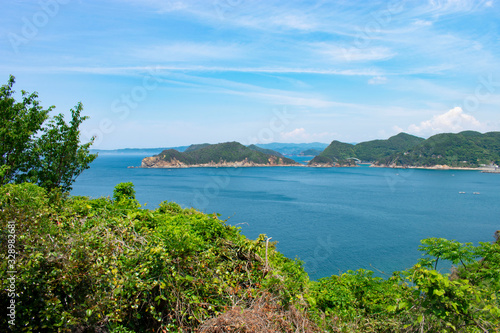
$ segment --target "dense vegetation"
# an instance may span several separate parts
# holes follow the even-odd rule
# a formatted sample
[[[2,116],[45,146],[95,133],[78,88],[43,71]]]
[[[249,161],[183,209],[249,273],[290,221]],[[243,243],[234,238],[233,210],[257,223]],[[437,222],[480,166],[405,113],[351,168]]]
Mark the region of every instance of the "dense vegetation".
[[[481,165],[500,164],[500,132],[491,132],[483,134],[472,131],[465,131],[457,134],[447,133],[435,135],[406,151],[395,154],[379,161],[380,164],[406,166],[423,166],[446,165],[454,167],[477,167]]]
[[[85,197],[71,197],[56,190],[48,191],[33,184],[25,183],[20,185],[8,184],[0,187],[1,290],[0,304],[5,310],[9,304],[11,286],[7,272],[11,270],[7,247],[10,231],[15,230],[16,309],[15,326],[9,326],[10,317],[0,316],[0,331],[55,332],[163,332],[175,331],[194,332],[398,332],[498,332],[500,325],[500,242],[474,245],[433,238],[422,241],[423,258],[414,267],[385,279],[374,277],[373,272],[362,270],[348,272],[314,281],[309,280],[299,261],[285,258],[263,234],[257,240],[249,240],[240,234],[239,229],[219,220],[216,214],[204,214],[192,209],[184,209],[174,203],[163,201],[156,210],[142,209],[135,198],[132,183],[117,184],[113,198],[90,199]],[[441,274],[437,269],[441,260],[448,260],[457,266],[451,274]]]
[[[351,144],[334,141],[320,154],[310,161],[310,165],[320,164],[335,165],[354,165],[353,158],[363,161],[370,162],[378,161],[399,152],[403,152],[413,147],[423,141],[424,139],[404,133],[401,133],[386,140],[375,140],[359,143],[355,145]]]
[[[357,158],[363,161],[377,161],[394,154],[410,149],[425,140],[422,138],[404,133],[400,133],[394,136],[393,136],[386,140],[374,140],[360,143],[355,146],[355,154]]]
[[[311,165],[323,164],[332,166],[337,165],[354,165],[354,162],[352,160],[353,156],[355,159],[354,145],[334,140],[322,153],[321,153],[313,158],[308,164]]]
[[[228,142],[226,143],[222,143],[200,147],[196,149],[187,150],[182,153],[172,149],[166,150],[158,155],[162,159],[166,161],[171,161],[174,159],[185,164],[189,165],[226,162],[240,162],[244,160],[258,164],[269,164],[270,157],[273,157],[279,163],[287,165],[297,163],[289,158],[281,157],[278,159],[275,158],[277,153],[271,155],[245,146],[237,142]]]

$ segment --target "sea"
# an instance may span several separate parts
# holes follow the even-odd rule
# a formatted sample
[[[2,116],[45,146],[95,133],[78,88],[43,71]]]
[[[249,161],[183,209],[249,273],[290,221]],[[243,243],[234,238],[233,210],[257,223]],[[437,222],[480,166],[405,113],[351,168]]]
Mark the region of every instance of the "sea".
[[[362,268],[373,271],[377,276],[390,277],[392,273],[412,267],[421,256],[419,249],[420,240],[431,237],[441,237],[474,244],[493,241],[493,233],[500,228],[500,175],[462,170],[430,170],[375,168],[364,165],[348,168],[274,167],[159,169],[131,168],[140,166],[142,158],[152,155],[138,154],[100,153],[98,158],[76,179],[71,194],[93,197],[112,197],[114,186],[121,182],[133,182],[138,200],[145,209],[155,209],[163,201],[175,202],[184,207],[193,207],[206,213],[218,213],[228,224],[240,227],[242,234],[253,240],[263,233],[277,242],[276,249],[290,258],[300,259],[312,280]],[[437,267],[446,273],[452,265],[444,263]],[[299,162],[304,162],[311,157],[291,156]]]

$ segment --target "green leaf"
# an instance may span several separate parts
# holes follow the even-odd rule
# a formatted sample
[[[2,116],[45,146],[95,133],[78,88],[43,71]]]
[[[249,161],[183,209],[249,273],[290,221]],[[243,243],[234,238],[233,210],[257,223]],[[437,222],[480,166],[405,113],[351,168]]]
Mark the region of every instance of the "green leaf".
[[[442,290],[435,289],[433,292],[434,295],[441,296],[445,294],[445,292],[446,291]]]

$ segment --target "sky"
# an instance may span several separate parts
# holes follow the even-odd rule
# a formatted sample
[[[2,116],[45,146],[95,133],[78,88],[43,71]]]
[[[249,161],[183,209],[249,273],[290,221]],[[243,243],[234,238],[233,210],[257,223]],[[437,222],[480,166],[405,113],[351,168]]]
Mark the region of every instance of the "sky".
[[[53,112],[69,116],[71,108],[82,101],[87,119],[81,126],[81,140],[86,142],[95,136],[93,148],[104,149],[170,147],[196,143],[236,141],[244,144],[278,142],[359,142],[376,139],[385,139],[402,131],[426,138],[437,133],[473,130],[483,132],[500,131],[500,0],[334,1],[285,1],[215,0],[193,1],[159,0],[14,0],[3,2],[0,14],[0,83],[6,84],[10,74],[16,77],[15,91],[37,91],[43,107],[56,106]]]

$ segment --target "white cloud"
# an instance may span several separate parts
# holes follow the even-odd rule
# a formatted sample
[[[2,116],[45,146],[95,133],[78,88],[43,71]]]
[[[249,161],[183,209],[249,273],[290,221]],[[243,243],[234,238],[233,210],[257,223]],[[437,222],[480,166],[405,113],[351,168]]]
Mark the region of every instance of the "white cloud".
[[[461,107],[455,107],[447,112],[433,117],[432,119],[424,121],[419,124],[413,124],[408,127],[407,132],[418,135],[431,135],[439,133],[458,132],[465,130],[483,130],[486,126],[478,121],[475,117],[464,112]]]
[[[367,82],[370,84],[385,84],[387,82],[387,78],[382,76],[376,76],[372,78]]]
[[[312,30],[316,28],[315,24],[311,20],[311,19],[306,16],[302,14],[301,16],[297,15],[290,14],[286,15],[281,14],[271,19],[271,22],[277,26],[293,29],[300,30]]]
[[[431,26],[433,23],[431,21],[419,19],[417,19],[412,23],[416,26],[420,27]]]
[[[392,58],[397,54],[386,47],[359,47],[349,46],[345,47],[321,42],[319,43],[314,43],[310,44],[312,49],[316,52],[325,56],[327,60],[338,62],[353,61],[368,61],[387,60]]]
[[[319,133],[309,133],[303,128],[297,128],[288,132],[284,132],[280,133],[280,141],[289,142],[311,142],[316,141],[325,142],[329,142],[333,140],[333,137],[337,135],[336,133],[325,132]]]
[[[244,46],[236,44],[221,44],[207,43],[185,42],[179,42],[166,45],[152,45],[131,51],[131,54],[143,60],[161,62],[165,63],[172,62],[184,62],[204,60],[224,60],[240,58],[249,52],[247,51]]]

